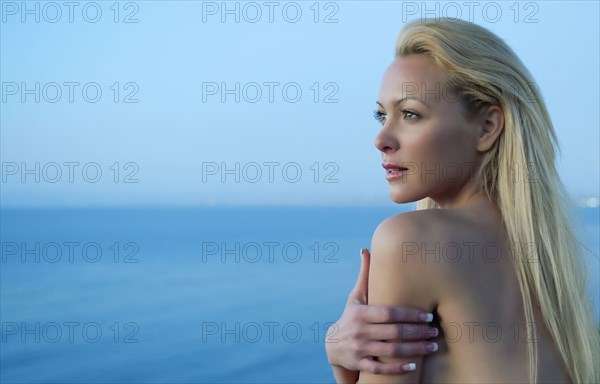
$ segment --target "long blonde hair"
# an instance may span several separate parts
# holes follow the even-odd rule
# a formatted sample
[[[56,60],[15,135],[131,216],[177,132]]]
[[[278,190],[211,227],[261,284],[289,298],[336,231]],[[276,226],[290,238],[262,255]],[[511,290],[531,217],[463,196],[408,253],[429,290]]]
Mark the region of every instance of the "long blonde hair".
[[[473,112],[487,105],[497,104],[503,109],[505,123],[503,131],[493,147],[485,153],[476,177],[490,199],[494,199],[501,211],[509,243],[513,246],[513,258],[524,304],[526,324],[534,324],[533,302],[539,305],[543,321],[550,333],[572,381],[580,383],[598,383],[600,376],[596,359],[600,356],[600,339],[593,316],[584,275],[584,248],[575,236],[571,212],[576,210],[558,175],[555,164],[555,148],[559,149],[555,132],[542,97],[531,75],[517,56],[500,38],[486,29],[473,23],[449,18],[432,19],[416,20],[406,25],[399,34],[396,47],[396,57],[414,54],[424,54],[449,73],[449,82],[463,93],[466,103]],[[530,382],[535,383],[537,379],[537,347],[535,342],[527,344],[530,366]],[[417,209],[438,208],[433,199],[427,198],[417,202]],[[526,257],[524,250],[533,244],[537,253],[534,262]],[[534,175],[533,179],[527,179],[526,175]]]

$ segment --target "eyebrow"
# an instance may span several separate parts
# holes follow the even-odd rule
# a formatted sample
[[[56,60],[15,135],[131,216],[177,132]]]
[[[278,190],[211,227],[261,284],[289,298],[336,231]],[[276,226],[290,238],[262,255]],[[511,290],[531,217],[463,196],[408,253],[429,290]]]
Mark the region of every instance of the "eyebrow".
[[[416,97],[410,96],[406,96],[408,97],[404,97],[398,100],[393,103],[393,107],[396,108],[402,103],[410,99],[416,100],[423,104],[430,109],[432,107],[420,99]],[[378,101],[376,101],[376,105],[377,104],[383,108],[384,108],[382,104]]]

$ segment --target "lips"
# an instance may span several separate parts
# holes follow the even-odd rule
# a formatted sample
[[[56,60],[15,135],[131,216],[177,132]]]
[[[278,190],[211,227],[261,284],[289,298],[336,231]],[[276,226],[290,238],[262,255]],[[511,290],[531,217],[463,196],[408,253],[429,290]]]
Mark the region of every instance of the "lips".
[[[398,180],[402,180],[406,181],[405,177],[406,173],[404,172],[408,170],[408,168],[402,166],[387,162],[383,162],[382,165],[383,168],[386,169],[386,178],[389,182],[393,182]]]
[[[408,170],[408,168],[397,165],[396,164],[383,162],[382,165],[383,168],[387,170],[392,170],[390,169],[396,170],[400,170],[400,171],[404,170]]]

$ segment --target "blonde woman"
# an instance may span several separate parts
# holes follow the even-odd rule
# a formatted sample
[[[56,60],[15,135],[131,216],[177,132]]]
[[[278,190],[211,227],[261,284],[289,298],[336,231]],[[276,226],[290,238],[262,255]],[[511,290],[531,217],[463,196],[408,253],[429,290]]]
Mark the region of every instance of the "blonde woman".
[[[498,36],[473,23],[445,18],[410,22],[399,34],[395,57],[383,76],[375,114],[382,127],[374,142],[381,155],[393,202],[400,203],[418,201],[417,210],[385,219],[377,228],[372,238],[371,253],[364,251],[360,282],[352,295],[363,295],[363,303],[378,309],[379,318],[358,315],[356,302],[331,329],[325,345],[338,382],[381,383],[568,383],[599,383],[600,345],[584,278],[583,250],[572,229],[569,199],[555,168],[556,135],[543,100],[532,76],[512,50]],[[426,343],[428,327],[419,322],[416,312],[393,318],[391,306],[413,307],[434,315],[432,325],[440,334]],[[404,321],[404,333],[390,326]],[[382,354],[374,354],[376,344]]]

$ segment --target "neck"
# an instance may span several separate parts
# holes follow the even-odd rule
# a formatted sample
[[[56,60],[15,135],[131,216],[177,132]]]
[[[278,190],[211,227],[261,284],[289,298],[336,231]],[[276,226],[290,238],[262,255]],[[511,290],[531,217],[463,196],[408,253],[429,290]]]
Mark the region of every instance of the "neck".
[[[445,194],[444,196],[436,197],[431,197],[441,209],[462,208],[473,205],[478,205],[484,202],[491,203],[484,190],[473,183],[469,183],[455,193]]]

